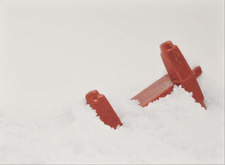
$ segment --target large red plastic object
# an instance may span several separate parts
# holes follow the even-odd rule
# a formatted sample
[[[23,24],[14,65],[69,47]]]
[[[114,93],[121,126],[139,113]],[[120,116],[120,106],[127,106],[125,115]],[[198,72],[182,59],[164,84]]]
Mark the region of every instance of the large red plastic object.
[[[103,94],[98,94],[100,93],[96,90],[92,90],[94,91],[90,91],[86,96],[87,105],[88,103],[95,111],[96,109],[97,116],[101,117],[100,118],[104,123],[104,124],[108,125],[116,130],[117,126],[121,126],[122,124],[119,118],[110,104],[107,99]]]
[[[171,93],[173,90],[174,85],[181,85],[186,91],[191,92],[193,93],[193,97],[195,101],[199,103],[206,109],[206,107],[204,103],[204,97],[197,81],[197,77],[201,76],[202,71],[199,65],[198,67],[197,67],[192,71],[181,52],[177,46],[173,45],[171,41],[167,41],[160,46],[161,50],[161,56],[168,73],[168,75],[163,76],[163,77],[148,87],[138,94],[131,99],[135,100],[139,101],[141,106],[143,107],[148,105],[149,103],[154,101]]]

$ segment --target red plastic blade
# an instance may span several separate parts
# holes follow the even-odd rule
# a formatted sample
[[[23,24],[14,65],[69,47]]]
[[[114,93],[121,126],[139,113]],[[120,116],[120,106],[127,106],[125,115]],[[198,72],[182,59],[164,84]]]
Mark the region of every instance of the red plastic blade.
[[[169,75],[166,75],[164,76],[148,87],[132,98],[132,100],[137,100],[139,101],[139,105],[143,107],[147,106],[149,103],[154,101],[160,98],[164,97],[169,94],[173,91],[173,87],[174,85],[172,81],[170,79]],[[193,74],[194,74],[196,78],[200,76],[202,72],[200,66],[197,67],[193,69]]]
[[[139,105],[143,107],[147,106],[150,103],[148,102],[152,102],[160,98],[160,97],[164,97],[168,94],[170,94],[173,90],[173,84],[170,79],[168,75],[166,75],[164,76],[148,87],[138,94],[131,99],[133,100],[137,100],[139,101]]]

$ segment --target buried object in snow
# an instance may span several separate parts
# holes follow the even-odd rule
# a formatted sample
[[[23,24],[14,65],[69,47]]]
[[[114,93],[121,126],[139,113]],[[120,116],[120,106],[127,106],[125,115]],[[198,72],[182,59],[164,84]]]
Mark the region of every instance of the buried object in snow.
[[[192,97],[194,98],[196,102],[200,103],[202,107],[206,108],[205,104],[204,103],[204,97],[197,81],[197,77],[201,76],[202,71],[200,66],[198,66],[192,71],[184,57],[178,47],[171,42],[172,41],[168,41],[160,45],[161,52],[161,56],[165,66],[168,73],[168,75],[166,75],[161,78],[151,85],[138,94],[131,99],[134,100],[138,100],[140,104],[140,106],[144,107],[148,105],[149,103],[154,101],[171,93],[173,90],[174,85],[181,85],[186,91],[191,92],[193,93]]]
[[[173,45],[171,41],[167,41],[160,46],[161,50],[161,56],[165,66],[168,74],[164,76],[148,87],[132,98],[132,100],[139,100],[140,106],[144,107],[148,105],[149,103],[154,101],[171,93],[173,90],[174,85],[180,85],[187,91],[193,93],[192,97],[194,98],[196,102],[200,103],[202,107],[206,108],[204,101],[204,97],[197,81],[197,78],[201,75],[202,71],[200,66],[196,66],[192,71],[187,62],[179,49],[176,45]],[[119,118],[108,101],[105,96],[101,94],[96,90],[89,92],[86,96],[87,105],[88,103],[95,110],[97,114],[104,123],[115,129],[122,124]]]

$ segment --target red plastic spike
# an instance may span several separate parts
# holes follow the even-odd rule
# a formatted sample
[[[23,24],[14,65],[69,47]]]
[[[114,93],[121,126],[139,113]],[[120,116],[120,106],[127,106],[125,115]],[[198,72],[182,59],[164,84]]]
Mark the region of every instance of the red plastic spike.
[[[116,130],[117,126],[121,126],[122,124],[119,118],[115,112],[107,99],[103,94],[98,94],[100,93],[96,90],[92,90],[94,91],[90,91],[86,96],[87,105],[88,103],[95,111],[96,109],[97,116],[101,117],[100,118],[104,123],[104,124],[108,125]]]
[[[201,75],[202,71],[200,67],[201,66],[196,67],[192,71],[181,52],[177,46],[173,45],[171,41],[167,41],[160,46],[161,50],[161,56],[168,73],[168,75],[166,75],[145,89],[137,95],[131,99],[137,100],[139,101],[141,106],[143,107],[148,105],[149,103],[154,101],[169,94],[173,91],[173,86],[176,85],[182,85],[182,86],[186,91],[194,93],[193,94],[193,98],[199,103],[206,109],[206,107],[204,103],[204,97],[198,83],[196,79]]]

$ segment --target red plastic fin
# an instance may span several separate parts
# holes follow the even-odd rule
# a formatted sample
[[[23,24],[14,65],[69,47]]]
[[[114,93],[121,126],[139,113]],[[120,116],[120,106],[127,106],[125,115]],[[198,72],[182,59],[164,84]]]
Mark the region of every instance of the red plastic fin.
[[[204,97],[201,90],[199,85],[196,79],[196,75],[201,74],[201,69],[200,71],[198,67],[196,74],[195,73],[194,75],[189,66],[183,55],[179,49],[176,45],[173,45],[171,41],[167,41],[160,46],[161,50],[161,56],[170,77],[171,81],[175,84],[181,84],[184,89],[189,92],[193,92],[193,98],[199,103],[206,109],[206,107],[204,103]]]

